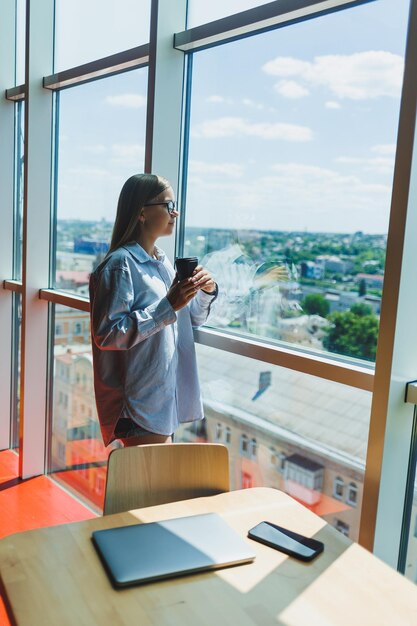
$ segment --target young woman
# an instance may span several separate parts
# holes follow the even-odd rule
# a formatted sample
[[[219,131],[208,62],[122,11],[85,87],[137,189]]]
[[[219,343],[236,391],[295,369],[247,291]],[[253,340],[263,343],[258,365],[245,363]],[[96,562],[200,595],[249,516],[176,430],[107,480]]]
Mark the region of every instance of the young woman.
[[[209,273],[199,265],[190,278],[178,282],[172,266],[162,250],[155,245],[157,237],[172,234],[178,217],[172,188],[167,180],[159,176],[148,174],[138,174],[129,178],[121,190],[109,253],[104,260],[90,276],[91,325],[95,394],[102,435],[105,445],[118,438],[125,446],[152,443],[171,442],[173,433],[180,423],[198,420],[203,417],[198,378],[192,328],[203,324],[217,295],[217,287]]]

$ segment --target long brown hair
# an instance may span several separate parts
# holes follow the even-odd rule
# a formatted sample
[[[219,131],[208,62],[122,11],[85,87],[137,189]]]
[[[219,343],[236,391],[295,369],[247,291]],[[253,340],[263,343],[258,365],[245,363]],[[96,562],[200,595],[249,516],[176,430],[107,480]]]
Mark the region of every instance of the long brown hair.
[[[118,202],[117,212],[113,230],[109,253],[126,243],[135,239],[138,227],[138,222],[139,210],[148,202],[172,185],[164,178],[154,174],[136,174],[127,179],[121,190]]]

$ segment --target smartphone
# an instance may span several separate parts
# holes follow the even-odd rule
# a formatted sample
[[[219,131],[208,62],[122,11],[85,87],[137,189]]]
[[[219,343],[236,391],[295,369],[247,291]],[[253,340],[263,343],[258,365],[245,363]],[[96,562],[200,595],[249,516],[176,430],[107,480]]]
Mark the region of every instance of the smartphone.
[[[263,521],[248,532],[248,537],[252,539],[276,549],[286,554],[304,561],[310,561],[324,550],[324,544],[319,541],[296,533],[267,521]]]

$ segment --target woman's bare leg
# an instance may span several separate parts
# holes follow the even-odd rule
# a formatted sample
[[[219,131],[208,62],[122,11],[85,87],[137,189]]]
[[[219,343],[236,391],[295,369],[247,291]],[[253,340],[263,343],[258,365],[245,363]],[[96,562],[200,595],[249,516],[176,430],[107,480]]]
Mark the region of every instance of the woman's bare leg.
[[[152,434],[121,439],[120,440],[123,444],[124,447],[144,445],[144,444],[165,443],[172,443],[172,437],[163,435],[156,434]]]

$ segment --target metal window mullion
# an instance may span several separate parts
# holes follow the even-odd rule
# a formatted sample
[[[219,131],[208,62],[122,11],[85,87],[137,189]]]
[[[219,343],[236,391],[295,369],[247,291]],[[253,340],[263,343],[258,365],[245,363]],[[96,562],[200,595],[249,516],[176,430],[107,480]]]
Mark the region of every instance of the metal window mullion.
[[[273,365],[290,369],[301,373],[372,392],[374,381],[374,374],[373,369],[354,364],[350,362],[333,360],[330,354],[326,357],[322,355],[303,352],[295,348],[274,345],[249,337],[244,337],[207,328],[202,328],[194,331],[195,342],[220,350],[224,350]]]
[[[7,89],[4,91],[6,99],[12,101],[16,102],[21,101],[25,99],[26,91],[25,85],[20,85],[15,87]]]
[[[175,34],[174,39],[174,47],[185,52],[194,52],[272,30],[310,19],[370,2],[376,0],[276,0],[273,2],[265,3],[260,6],[237,13]]]
[[[138,68],[147,66],[149,61],[149,44],[143,44],[143,45],[127,50],[75,67],[53,74],[43,77],[43,84],[44,88],[52,90],[58,90],[86,83],[91,81]]]
[[[45,444],[47,401],[48,320],[48,304],[38,297],[40,287],[48,286],[49,270],[49,244],[51,201],[51,174],[53,93],[42,88],[42,77],[51,73],[53,65],[54,0],[44,0],[40,2],[27,2],[26,27],[26,95],[25,118],[23,246],[22,340],[20,429],[19,436],[20,443],[19,470],[23,478],[43,473],[45,465]]]
[[[417,326],[413,323],[417,310],[417,290],[415,286],[415,269],[417,265],[417,249],[415,242],[417,227],[417,165],[416,142],[417,85],[415,78],[417,71],[417,0],[412,0],[406,50],[404,77],[400,114],[390,220],[387,245],[386,265],[372,405],[359,541],[388,563],[396,568],[401,542],[404,505],[406,500],[411,438],[413,430],[413,406],[404,402],[407,381],[414,379],[417,369],[417,356],[414,347],[417,343]]]
[[[187,190],[188,180],[189,152],[189,142],[191,119],[192,93],[193,63],[194,58],[193,54],[186,55],[184,82],[183,105],[182,142],[180,165],[178,199],[181,210],[180,220],[177,223],[175,253],[176,256],[183,256],[184,252],[186,213]]]
[[[185,29],[187,0],[152,0],[149,69],[148,97],[149,105],[147,117],[147,145],[146,164],[147,170],[165,176],[171,183],[176,194],[179,187],[181,134],[182,121],[183,89],[185,69],[184,53],[174,49],[172,43],[173,33]],[[172,238],[163,240],[162,246],[170,259],[173,260],[176,241]]]
[[[21,280],[5,279],[3,282],[3,289],[14,292],[22,293],[23,289],[23,286]]]
[[[68,307],[77,309],[86,312],[90,312],[90,306],[89,299],[82,297],[70,294],[59,290],[53,289],[41,289],[39,293],[39,297],[43,300],[55,304],[61,304]]]
[[[13,266],[14,189],[14,151],[15,105],[2,97],[0,101],[0,209],[1,218],[0,239],[0,264],[2,280],[12,278]],[[12,361],[12,294],[4,289],[0,289],[0,344],[2,348],[2,353],[0,361],[0,449],[8,448],[10,444],[11,426],[10,411],[11,405],[12,377],[11,373]],[[14,84],[15,70],[15,27],[16,13],[14,0],[6,0],[0,3],[0,92],[4,94],[8,86]]]

